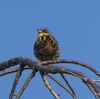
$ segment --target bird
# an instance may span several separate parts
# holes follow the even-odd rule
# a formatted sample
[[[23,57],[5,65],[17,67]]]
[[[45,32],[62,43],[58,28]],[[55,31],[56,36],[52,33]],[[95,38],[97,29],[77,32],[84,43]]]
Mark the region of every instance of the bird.
[[[37,29],[38,35],[37,39],[34,44],[34,54],[37,59],[42,62],[45,61],[50,61],[57,60],[60,54],[60,49],[58,43],[54,37],[49,31],[47,28],[39,28],[41,29]]]

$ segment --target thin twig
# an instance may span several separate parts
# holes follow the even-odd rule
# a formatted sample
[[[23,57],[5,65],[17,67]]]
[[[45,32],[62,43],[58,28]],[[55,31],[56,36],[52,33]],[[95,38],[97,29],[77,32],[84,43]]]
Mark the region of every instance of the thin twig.
[[[20,66],[19,71],[17,71],[16,75],[12,89],[10,94],[9,99],[12,99],[14,95],[16,88],[17,85],[22,73],[23,68]]]
[[[35,75],[36,73],[34,70],[33,71],[27,79],[24,84],[22,88],[18,94],[16,95],[15,99],[20,99],[20,97],[23,93],[27,87],[29,83]]]
[[[4,75],[13,73],[18,71],[19,69],[19,67],[16,68],[8,70],[3,70],[5,71],[0,72],[0,76],[4,76]]]
[[[46,78],[46,75],[43,75],[41,74],[42,79],[45,85],[53,96],[54,96],[55,99],[60,99],[60,96],[54,91]]]
[[[61,72],[60,74],[61,76],[65,82],[72,93],[74,97],[74,99],[77,99],[76,93],[75,93],[73,88],[72,88],[70,84],[66,78]]]
[[[90,89],[90,90],[96,98],[96,99],[100,99],[100,97],[94,90],[92,86],[91,88],[91,85],[87,83],[84,84]]]
[[[92,80],[95,82],[100,82],[100,80]]]
[[[19,71],[19,67],[11,69],[8,70],[5,70],[1,72],[0,71],[0,76],[5,76],[3,75],[14,73],[18,71]],[[32,69],[31,68],[27,67],[24,67],[24,70],[28,69]]]
[[[49,74],[46,75],[54,81],[66,91],[75,99],[77,99],[69,89],[70,88],[66,88],[63,84],[59,83],[61,82],[59,81]]]
[[[100,99],[100,86],[96,85],[94,81],[88,78],[83,78],[83,82],[90,90],[92,92],[96,98],[96,99]]]

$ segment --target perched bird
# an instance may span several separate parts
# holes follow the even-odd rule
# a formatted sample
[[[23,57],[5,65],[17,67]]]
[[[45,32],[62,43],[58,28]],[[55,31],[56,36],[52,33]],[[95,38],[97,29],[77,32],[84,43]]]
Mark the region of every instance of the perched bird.
[[[44,29],[40,29],[36,30],[38,31],[38,37],[34,45],[34,54],[38,60],[43,61],[52,60],[56,60],[59,56],[60,52],[59,48],[58,43],[48,30],[49,29],[42,28]]]

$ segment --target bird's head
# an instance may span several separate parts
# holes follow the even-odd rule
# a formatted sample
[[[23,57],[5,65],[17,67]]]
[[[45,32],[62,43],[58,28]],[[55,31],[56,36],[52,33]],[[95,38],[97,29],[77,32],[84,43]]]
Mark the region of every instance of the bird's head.
[[[50,35],[49,31],[47,30],[49,29],[43,28],[37,30],[39,38],[40,37],[46,35]]]

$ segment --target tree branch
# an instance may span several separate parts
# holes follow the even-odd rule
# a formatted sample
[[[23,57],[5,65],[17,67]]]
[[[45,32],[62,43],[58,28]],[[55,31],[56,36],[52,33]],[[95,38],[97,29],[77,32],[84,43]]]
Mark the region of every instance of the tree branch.
[[[65,82],[72,93],[74,98],[74,99],[78,99],[77,98],[76,94],[68,81],[62,73],[60,73],[61,76]]]
[[[74,98],[72,99],[77,99],[69,89],[70,88],[67,88],[56,79],[52,76],[49,74],[46,75],[54,81],[66,91]]]
[[[100,82],[100,80],[92,80],[95,82]]]
[[[15,99],[20,99],[20,97],[23,93],[27,87],[29,83],[35,75],[36,73],[34,70],[33,71],[29,77],[28,77],[23,86],[19,93],[16,95]]]
[[[22,64],[26,66],[30,66],[28,67],[33,68],[35,67],[35,70],[37,66],[37,62],[23,56],[19,57],[16,57],[9,60],[5,61],[1,63],[0,64],[0,71],[2,71],[11,67],[13,67],[17,65]]]
[[[18,83],[19,79],[21,76],[23,69],[24,68],[22,64],[20,64],[20,67],[16,74],[16,75],[12,89],[10,94],[9,99],[12,99],[14,95],[16,88],[16,87]]]
[[[14,73],[18,71],[19,71],[19,67],[15,67],[17,68],[9,69],[8,71],[8,69],[0,72],[0,76],[5,76],[3,75]],[[24,66],[24,70],[28,69],[32,69],[31,68],[26,66],[25,68]]]
[[[100,97],[94,90],[92,86],[91,88],[91,85],[85,82],[85,83],[90,90],[94,95],[96,98],[96,99],[100,99]]]
[[[98,76],[100,77],[100,72],[99,72],[93,67],[89,65],[78,61],[72,60],[64,60],[48,61],[42,62],[34,61],[28,58],[26,58],[22,56],[23,57],[19,57],[13,58],[7,61],[5,61],[1,63],[0,64],[0,71],[3,71],[0,74],[0,76],[6,75],[7,74],[17,72],[15,80],[13,86],[10,96],[10,98],[8,99],[13,99],[11,98],[15,95],[14,94],[16,87],[17,84],[22,72],[22,70],[18,68],[7,70],[5,69],[7,69],[14,66],[21,64],[25,65],[23,66],[28,66],[27,68],[23,68],[23,70],[27,69],[28,68],[34,70],[36,72],[38,71],[47,73],[47,74],[49,73],[54,74],[58,73],[62,74],[66,74],[74,76],[82,80],[87,86],[95,96],[98,99],[100,98],[100,86],[95,83],[96,82],[98,82],[91,79],[82,73],[71,69],[63,68],[59,66],[60,67],[56,66],[48,66],[46,65],[53,64],[63,64],[61,63],[68,64],[72,64],[84,67],[87,69],[88,69],[93,72]],[[54,96],[55,94],[56,99],[58,99],[58,95],[53,91],[45,76],[42,77],[44,81],[46,86],[47,86],[50,91],[51,89]],[[63,78],[65,81],[67,80]]]
[[[100,72],[99,72],[93,67],[85,63],[79,61],[73,60],[56,60],[54,61],[48,61],[42,62],[38,65],[43,65],[43,66],[51,64],[60,64],[58,63],[62,64],[60,63],[69,64],[75,64],[75,65],[84,67],[90,70],[96,74],[96,75],[100,77]]]
[[[100,96],[100,88],[97,84],[93,83],[95,82],[93,81],[85,75],[77,71],[76,71],[69,69],[58,67],[54,67],[50,66],[48,67],[44,66],[40,66],[38,67],[40,71],[44,71],[48,73],[55,73],[53,74],[58,73],[62,73],[71,75],[75,76],[79,78],[83,81],[87,81],[87,83],[91,85],[91,86],[97,94],[99,98]]]
[[[46,75],[42,75],[41,73],[41,76],[45,85],[53,96],[54,96],[55,99],[60,99],[59,95],[54,91],[46,78]]]

